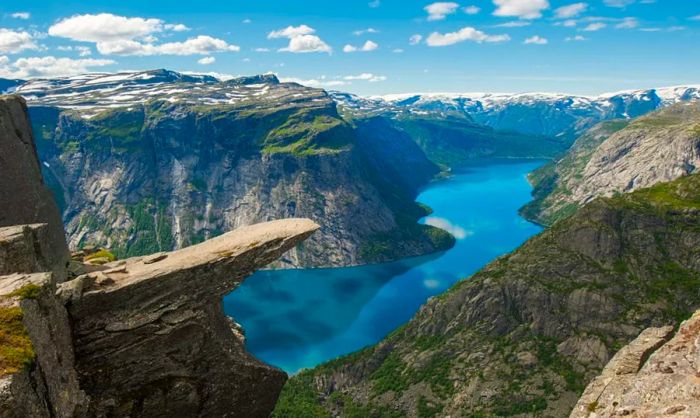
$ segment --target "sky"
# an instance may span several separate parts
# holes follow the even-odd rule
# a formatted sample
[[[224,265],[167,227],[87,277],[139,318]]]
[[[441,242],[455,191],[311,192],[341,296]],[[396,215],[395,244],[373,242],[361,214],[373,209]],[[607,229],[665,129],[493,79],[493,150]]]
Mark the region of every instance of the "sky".
[[[186,72],[209,73],[223,77],[268,73],[316,87],[370,95],[413,92],[558,92],[587,95],[623,90],[700,83],[700,0],[467,0],[439,2],[404,0],[262,0],[254,1],[232,0],[128,0],[114,1],[34,0],[0,4],[0,78],[56,77],[83,73],[164,68]]]

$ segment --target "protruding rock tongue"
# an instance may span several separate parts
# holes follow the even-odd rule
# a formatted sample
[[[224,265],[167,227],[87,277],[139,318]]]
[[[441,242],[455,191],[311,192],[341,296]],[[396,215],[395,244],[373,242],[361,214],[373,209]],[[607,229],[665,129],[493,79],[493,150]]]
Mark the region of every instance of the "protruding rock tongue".
[[[264,267],[313,233],[320,226],[307,219],[287,219],[242,228],[197,245],[173,252],[133,258],[105,265],[101,271],[91,272],[60,286],[73,322],[76,351],[76,366],[83,386],[91,397],[93,412],[99,415],[140,407],[142,416],[220,416],[265,417],[271,412],[286,378],[285,372],[259,362],[246,352],[243,339],[234,323],[223,313],[221,297],[231,291],[256,269]]]

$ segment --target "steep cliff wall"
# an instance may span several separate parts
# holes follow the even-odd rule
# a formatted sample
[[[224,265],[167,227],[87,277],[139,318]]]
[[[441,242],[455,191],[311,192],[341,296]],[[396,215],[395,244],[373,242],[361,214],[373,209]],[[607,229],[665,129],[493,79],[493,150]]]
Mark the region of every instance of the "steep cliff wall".
[[[287,219],[242,228],[178,251],[128,259],[98,266],[71,264],[70,273],[66,266],[55,263],[68,249],[61,233],[56,236],[56,211],[40,176],[34,148],[23,101],[18,97],[1,97],[0,105],[3,127],[18,127],[9,134],[1,133],[0,154],[4,163],[10,161],[27,170],[18,180],[25,196],[14,198],[29,208],[54,208],[43,212],[28,212],[29,220],[40,223],[0,227],[0,418],[47,417],[150,417],[175,416],[268,417],[287,377],[283,371],[262,363],[246,352],[242,328],[222,312],[221,297],[232,291],[253,271],[272,262],[316,231],[319,226],[308,219]],[[16,207],[1,205],[0,218],[9,219]]]
[[[0,227],[23,224],[48,223],[47,239],[53,251],[46,255],[52,259],[47,261],[52,269],[57,275],[57,279],[62,280],[66,277],[62,275],[69,258],[69,253],[65,242],[63,228],[60,215],[49,190],[43,183],[34,140],[29,122],[26,115],[27,110],[26,103],[17,97],[9,96],[0,96],[0,149],[4,150],[0,156],[0,201],[5,210],[0,211]]]
[[[446,249],[454,241],[439,229],[415,224],[425,211],[413,202],[419,187],[427,183],[438,170],[408,138],[396,137],[395,149],[407,145],[401,154],[376,153],[378,146],[358,146],[357,130],[339,117],[331,99],[323,91],[266,79],[214,84],[228,95],[241,95],[240,102],[212,103],[205,98],[192,102],[148,101],[114,109],[94,108],[71,110],[36,105],[30,109],[40,155],[45,162],[44,175],[58,196],[72,249],[90,243],[109,247],[121,257],[180,248],[220,234],[226,230],[278,218],[307,217],[321,224],[320,232],[282,259],[282,266],[338,266],[384,261]],[[410,162],[412,170],[386,172]],[[197,83],[178,84],[182,88],[205,88]],[[53,104],[58,98],[48,97],[41,99]],[[82,92],[85,101],[89,101],[90,92]],[[393,249],[384,245],[392,240]]]
[[[535,200],[523,209],[524,215],[543,223],[550,224],[575,212],[577,208],[598,196],[610,196],[616,193],[625,193],[683,176],[695,172],[700,164],[700,102],[687,102],[678,104],[631,121],[618,120],[604,123],[592,129],[578,139],[566,156],[556,163],[542,168],[532,176],[535,186]]]

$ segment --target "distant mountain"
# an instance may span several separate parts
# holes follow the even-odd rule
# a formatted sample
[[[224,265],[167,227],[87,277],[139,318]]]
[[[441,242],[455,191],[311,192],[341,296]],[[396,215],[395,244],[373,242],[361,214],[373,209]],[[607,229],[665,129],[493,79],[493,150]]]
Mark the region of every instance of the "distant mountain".
[[[601,123],[581,136],[561,160],[543,167],[530,176],[535,186],[535,200],[523,208],[523,215],[542,223],[550,224],[573,213],[581,206],[599,196],[609,196],[619,193],[629,192],[697,172],[700,165],[700,101],[675,104],[631,121],[619,120]]]
[[[574,139],[584,131],[601,121],[613,119],[632,119],[657,109],[683,101],[700,99],[700,86],[682,86],[656,89],[626,91],[606,94],[596,97],[543,93],[500,94],[486,93],[425,93],[362,97],[345,93],[331,92],[332,96],[345,111],[352,113],[387,114],[393,117],[404,117],[408,115],[419,115],[423,117],[448,117],[462,116],[482,125],[488,126],[497,130],[516,131],[522,134],[536,135]]]
[[[209,76],[190,76],[163,69],[136,73],[96,74],[47,80],[32,80],[20,85],[16,91],[28,100],[33,128],[46,179],[57,196],[72,248],[91,243],[109,247],[121,257],[170,250],[190,245],[238,227],[274,219],[304,216],[316,220],[323,228],[282,260],[285,266],[340,266],[391,260],[449,248],[454,241],[445,231],[415,223],[427,210],[413,202],[418,189],[440,171],[410,139],[396,132],[390,141],[401,153],[390,152],[379,142],[371,141],[358,145],[358,129],[337,115],[336,104],[324,91],[290,83],[282,83],[272,74],[221,81]],[[398,169],[411,164],[411,170]]]

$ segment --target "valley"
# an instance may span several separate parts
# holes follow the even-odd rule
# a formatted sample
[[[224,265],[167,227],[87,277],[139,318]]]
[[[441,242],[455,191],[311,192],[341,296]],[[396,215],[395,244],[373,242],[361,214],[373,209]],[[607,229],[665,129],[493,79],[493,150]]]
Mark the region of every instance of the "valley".
[[[446,252],[389,263],[346,268],[260,271],[224,299],[224,310],[246,328],[247,346],[257,357],[290,373],[294,373],[377,342],[410,319],[424,302],[448,289],[461,278],[469,276],[489,261],[512,250],[541,229],[517,216],[517,209],[530,199],[530,188],[525,176],[544,162],[538,161],[512,161],[494,160],[462,168],[451,176],[428,185],[417,197],[418,201],[431,207],[433,212],[421,221],[449,230],[456,238],[456,245]]]

